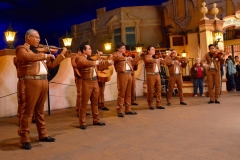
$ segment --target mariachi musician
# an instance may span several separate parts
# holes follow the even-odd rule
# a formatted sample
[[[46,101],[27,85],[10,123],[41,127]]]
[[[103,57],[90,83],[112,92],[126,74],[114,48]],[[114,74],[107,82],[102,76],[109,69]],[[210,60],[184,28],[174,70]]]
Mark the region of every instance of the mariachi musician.
[[[131,105],[138,105],[136,102],[136,79],[134,75],[134,71],[137,71],[138,67],[138,62],[136,63],[134,63],[133,66],[132,82],[131,97]],[[128,57],[132,57],[134,59],[136,56],[137,52],[126,50],[125,55]]]
[[[219,104],[220,102],[218,99],[220,95],[220,63],[224,60],[222,56],[222,54],[218,54],[218,52],[213,44],[211,44],[207,47],[209,48],[209,52],[205,54],[203,58],[202,59],[202,63],[205,67],[207,71],[207,79],[208,89],[210,100],[208,103],[208,104],[215,103]],[[214,87],[215,89],[215,96],[214,93]]]
[[[147,80],[147,90],[148,94],[147,98],[148,104],[150,110],[154,110],[155,107],[153,107],[153,100],[154,90],[155,88],[156,98],[156,108],[159,109],[165,109],[165,108],[161,106],[161,83],[160,74],[161,70],[160,61],[164,60],[162,59],[164,58],[156,58],[155,53],[155,49],[153,46],[149,46],[147,49],[147,55],[145,55],[143,60],[144,60],[146,72]]]
[[[46,130],[46,125],[44,120],[44,116],[43,112],[47,94],[48,86],[47,73],[48,75],[48,68],[53,68],[57,66],[61,61],[63,61],[68,50],[65,47],[63,50],[56,58],[52,54],[38,53],[36,47],[38,47],[40,40],[39,32],[33,29],[29,29],[25,35],[25,44],[21,45],[16,48],[16,64],[19,78],[18,85],[19,98],[21,99],[20,108],[20,116],[18,133],[20,137],[20,141],[22,144],[22,148],[27,150],[31,150],[30,137],[30,126],[32,119],[33,112],[35,114],[36,126],[37,126],[39,141],[46,142],[54,142],[56,138],[49,137]]]
[[[112,56],[110,53],[109,57],[105,56],[102,56],[103,53],[100,51],[98,51],[98,55],[99,53],[102,61],[103,59],[103,63],[107,63],[105,65],[106,70],[105,68],[102,72],[99,67],[101,66],[98,66],[98,79],[99,91],[98,104],[98,108],[102,110],[108,111],[110,109],[105,106],[104,90],[105,92],[105,83],[109,81],[111,78],[111,74],[112,76],[113,70],[112,63],[108,63],[106,62],[110,62],[112,58]]]
[[[186,105],[188,104],[184,102],[182,86],[183,85],[182,72],[182,64],[185,66],[185,64],[186,63],[181,63],[180,59],[177,57],[177,53],[175,49],[172,49],[169,53],[164,60],[164,61],[168,67],[169,71],[169,77],[168,90],[167,105],[170,106],[171,106],[171,101],[173,89],[175,84],[177,84],[178,91],[180,99],[180,105]]]
[[[78,56],[75,61],[77,65],[77,67],[80,72],[82,80],[82,97],[81,101],[79,118],[80,128],[82,129],[86,129],[86,110],[88,103],[88,102],[90,98],[93,120],[93,125],[104,126],[105,124],[104,122],[100,122],[98,114],[98,102],[99,88],[97,78],[98,77],[97,73],[98,69],[103,70],[105,69],[109,62],[104,63],[103,64],[99,58],[95,61],[91,58],[90,57],[92,53],[91,47],[88,43],[84,43],[80,45],[80,50],[82,53],[82,55]]]
[[[116,109],[117,111],[118,117],[124,117],[124,113],[128,115],[135,115],[138,113],[134,111],[132,111],[131,106],[131,98],[132,80],[133,68],[134,64],[138,62],[138,61],[142,59],[138,56],[137,55],[133,61],[133,58],[131,57],[126,57],[125,52],[126,52],[126,48],[124,43],[122,42],[118,42],[116,45],[117,52],[114,52],[113,54],[113,58],[115,70],[117,73],[118,96],[117,101],[117,105]],[[123,104],[125,101],[125,111],[123,105]]]

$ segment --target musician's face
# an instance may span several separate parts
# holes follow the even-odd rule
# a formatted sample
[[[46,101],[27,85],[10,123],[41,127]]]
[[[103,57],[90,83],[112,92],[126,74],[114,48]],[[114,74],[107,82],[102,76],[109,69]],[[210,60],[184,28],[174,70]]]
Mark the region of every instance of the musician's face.
[[[171,53],[172,58],[173,57],[176,57],[177,55],[177,53],[174,49]]]
[[[84,54],[88,56],[91,56],[92,52],[90,45],[86,45],[86,49],[84,50],[83,51]]]
[[[155,48],[153,47],[152,46],[148,52],[148,54],[153,55],[155,55]]]
[[[195,63],[197,66],[200,66],[200,61],[198,60],[196,60]]]
[[[37,31],[33,31],[32,34],[28,35],[28,36],[26,40],[27,43],[35,47],[39,47],[38,46],[40,42],[40,36],[38,32]]]
[[[210,49],[209,49],[211,53],[214,53],[215,51],[215,47],[213,46],[211,46]]]
[[[127,47],[123,46],[119,48],[118,47],[118,51],[122,53],[125,53],[126,52],[126,48]]]

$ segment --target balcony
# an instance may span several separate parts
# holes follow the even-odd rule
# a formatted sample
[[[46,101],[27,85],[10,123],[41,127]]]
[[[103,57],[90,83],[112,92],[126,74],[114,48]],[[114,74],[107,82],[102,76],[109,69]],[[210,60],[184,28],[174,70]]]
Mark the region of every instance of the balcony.
[[[226,31],[223,36],[225,42],[227,40],[240,39],[240,29],[233,29],[231,30],[226,30]]]

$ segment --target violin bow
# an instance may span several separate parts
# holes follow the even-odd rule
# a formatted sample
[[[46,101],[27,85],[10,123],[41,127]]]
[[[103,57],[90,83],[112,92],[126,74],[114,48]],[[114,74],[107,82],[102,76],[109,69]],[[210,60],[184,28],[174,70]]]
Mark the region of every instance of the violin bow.
[[[45,40],[47,47],[48,51],[49,49],[50,54],[52,54],[48,44],[47,39],[45,39]]]

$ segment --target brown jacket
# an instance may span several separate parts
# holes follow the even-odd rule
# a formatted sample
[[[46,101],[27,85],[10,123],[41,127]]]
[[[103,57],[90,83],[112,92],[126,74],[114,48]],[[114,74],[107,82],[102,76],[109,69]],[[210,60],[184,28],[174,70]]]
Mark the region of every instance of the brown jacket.
[[[198,72],[196,64],[194,64],[191,69],[191,74],[193,78],[198,78],[197,75]],[[202,73],[202,78],[205,78],[206,74],[206,70],[202,65],[198,66],[201,67]]]
[[[146,72],[155,72],[156,66],[158,67],[159,72],[161,72],[160,61],[157,61],[157,59],[152,59],[154,58],[150,55],[145,55],[143,60],[144,60]]]
[[[88,79],[93,78],[94,69],[95,69],[97,74],[98,69],[102,71],[103,70],[109,66],[110,65],[108,61],[104,62],[106,63],[103,63],[99,62],[101,63],[97,66],[99,67],[96,67],[96,61],[88,60],[86,56],[82,54],[83,55],[76,56],[76,60],[75,60],[77,67],[80,72],[81,77],[84,81],[84,79]]]
[[[220,69],[220,61],[224,60],[223,59],[222,57],[214,57],[213,60],[214,65],[215,69],[219,71]],[[202,59],[203,64],[205,62],[205,60],[210,67],[212,60],[212,59],[210,55],[212,54],[209,52],[207,53],[206,53]],[[207,68],[210,69],[210,68],[211,67]]]
[[[59,55],[55,60],[51,61],[50,60],[45,63],[44,61],[45,59],[45,54],[41,53],[37,54],[33,53],[29,48],[29,45],[25,44],[24,45],[18,46],[16,49],[16,64],[18,73],[18,77],[22,77],[28,75],[36,75],[39,73],[40,69],[40,61],[42,61],[47,71],[49,67],[51,69],[57,66],[64,58],[63,56]]]
[[[137,64],[141,59],[139,56],[134,56],[136,57],[132,60],[128,59],[126,62],[126,58],[127,57],[123,56],[121,52],[114,52],[113,54],[113,58],[115,70],[117,72],[125,72],[126,70],[126,63],[127,62],[131,70],[134,71],[133,68],[133,66]]]
[[[179,62],[179,58],[177,57],[174,58],[174,59],[169,55],[165,57],[164,62],[168,67],[169,73],[169,75],[172,75],[176,73],[176,68],[177,64],[175,63]],[[182,69],[181,65],[178,65],[179,69],[179,72],[182,76]]]
[[[79,54],[77,54],[71,58],[71,62],[73,69],[75,78],[79,78],[80,80],[81,76],[81,75],[77,67],[76,60],[77,57],[81,55]]]

